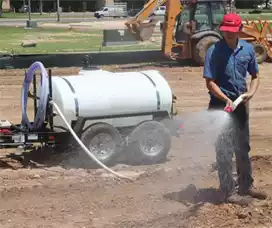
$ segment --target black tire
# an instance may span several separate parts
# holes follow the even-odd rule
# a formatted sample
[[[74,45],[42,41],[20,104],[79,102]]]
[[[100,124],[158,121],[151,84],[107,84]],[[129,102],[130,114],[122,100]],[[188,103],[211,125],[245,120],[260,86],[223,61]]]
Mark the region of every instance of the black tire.
[[[205,57],[207,51],[209,47],[220,40],[218,37],[212,36],[205,36],[198,41],[193,49],[193,59],[197,64],[198,65],[202,66],[204,65]]]
[[[124,149],[124,142],[118,130],[111,125],[106,123],[97,123],[86,128],[82,134],[81,139],[83,143],[96,157],[99,160],[104,164],[107,165],[112,165],[120,154]],[[93,151],[90,144],[93,139],[100,134],[104,134],[108,136],[110,136],[110,140],[112,144],[112,147],[110,153],[109,151],[104,155],[103,156],[99,155]],[[93,168],[98,166],[96,162],[94,161],[81,149],[81,154],[84,154],[84,158],[86,155],[86,164],[90,164]]]
[[[260,64],[264,62],[267,58],[268,54],[267,56],[267,51],[265,47],[263,45],[259,44],[253,44],[253,46],[256,56],[257,63]]]
[[[138,125],[131,133],[128,137],[128,145],[127,158],[129,159],[128,163],[139,164],[153,164],[161,162],[165,160],[170,149],[171,145],[171,136],[169,131],[163,124],[156,121],[147,121]],[[147,139],[148,136],[152,136],[154,132],[156,129],[156,133],[160,136],[157,138],[161,139],[162,144],[161,148],[157,149],[157,151],[150,153],[144,150],[143,145],[143,140]],[[156,141],[156,147],[158,145]]]

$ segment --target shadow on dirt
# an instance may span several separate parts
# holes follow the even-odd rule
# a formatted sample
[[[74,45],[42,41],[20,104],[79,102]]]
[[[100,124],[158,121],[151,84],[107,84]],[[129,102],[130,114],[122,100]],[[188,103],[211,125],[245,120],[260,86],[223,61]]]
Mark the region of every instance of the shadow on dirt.
[[[174,192],[170,193],[164,195],[164,198],[182,203],[183,204],[189,208],[183,213],[182,217],[185,219],[196,215],[201,208],[207,203],[213,204],[215,205],[219,205],[223,203],[222,197],[220,193],[217,189],[213,188],[205,188],[197,189],[195,185],[191,184],[185,188],[178,192]]]
[[[24,152],[20,154],[16,154],[12,153],[5,156],[6,157],[1,157],[0,162],[0,169],[12,169],[14,170],[22,168],[48,168],[58,166],[60,166],[65,169],[77,168],[90,169],[102,168],[96,164],[92,159],[83,152],[80,153],[67,150],[66,152],[59,152],[53,149],[47,148],[43,148],[28,152]],[[111,164],[106,165],[111,168],[116,165],[135,166],[143,166],[148,164],[141,164],[130,162],[126,158],[125,156],[121,156],[121,157]],[[169,160],[168,159],[155,163],[157,164],[165,163]]]
[[[199,207],[205,204],[206,203],[210,203],[216,205],[223,203],[221,194],[220,193],[217,189],[213,188],[207,188],[197,189],[195,185],[191,184],[185,188],[178,192],[174,192],[166,194],[163,196],[167,199],[176,201],[182,203],[187,206],[196,205]]]
[[[16,154],[12,153],[7,155],[3,158],[0,161],[0,166],[2,169],[9,168],[15,169],[22,168],[32,168],[51,167],[60,165],[63,159],[59,152],[58,154],[52,150],[42,149],[38,149],[40,150],[34,150],[29,152],[25,152],[21,154]],[[1,164],[6,164],[5,166]]]
[[[1,160],[3,159],[0,159],[0,168],[3,169],[10,169],[15,170],[16,168],[10,164],[8,163],[10,162],[3,160],[5,159]]]

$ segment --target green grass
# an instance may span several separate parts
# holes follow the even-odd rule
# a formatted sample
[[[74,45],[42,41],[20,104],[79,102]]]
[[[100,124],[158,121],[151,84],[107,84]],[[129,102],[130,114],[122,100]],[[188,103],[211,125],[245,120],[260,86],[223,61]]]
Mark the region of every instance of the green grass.
[[[13,54],[24,54],[47,53],[74,52],[94,52],[117,51],[144,50],[156,50],[160,49],[160,42],[155,43],[149,42],[142,42],[138,44],[132,45],[126,45],[106,47],[102,47],[103,38],[102,31],[98,30],[90,31],[86,32],[69,30],[62,28],[58,28],[52,29],[47,28],[25,29],[21,27],[0,27],[0,53]],[[22,47],[20,43],[29,41],[34,41],[37,43],[36,47]],[[248,15],[248,19],[253,20]],[[256,19],[256,15],[251,15],[255,16]]]
[[[12,13],[2,13],[2,17],[1,16],[0,21],[3,17],[3,19],[11,19],[24,18],[28,18],[28,14],[20,13],[14,13],[10,12]],[[31,14],[31,17],[36,18],[52,18],[56,17],[56,14],[54,13],[52,14],[42,14],[44,15],[36,14]]]
[[[160,49],[160,44],[149,43],[145,44],[144,43],[132,45],[127,45],[106,47],[102,47],[103,40],[101,31],[79,32],[81,31],[70,31],[66,29],[45,29],[41,28],[26,30],[20,27],[0,27],[0,53],[19,54],[42,53],[49,53],[72,52],[99,52],[103,51],[134,50]],[[24,41],[36,41],[37,43],[36,47],[22,47],[21,44]]]
[[[260,18],[264,20],[272,20],[272,15],[271,10],[268,12],[265,11],[266,10],[262,10],[263,12],[260,14],[249,14],[245,12],[249,11],[244,9],[242,10],[238,10],[240,9],[236,10],[239,11],[243,19],[247,18],[251,20],[258,19]],[[1,18],[5,19],[26,19],[28,18],[28,14],[22,13],[17,13],[10,12],[6,13],[2,13],[2,16],[0,19],[1,20]],[[76,14],[68,13],[70,14],[65,13],[60,15],[61,18],[91,18],[93,17],[93,13],[89,12],[87,14],[82,12],[83,13],[74,13]],[[55,18],[57,17],[56,13],[50,13],[52,14],[47,13],[43,13],[41,16],[39,13],[32,13],[30,17],[35,19],[42,18]],[[253,10],[254,9],[250,10],[253,11]],[[242,12],[244,11],[245,13]]]
[[[5,19],[26,19],[28,18],[28,14],[26,13],[17,13],[10,12],[6,13],[2,13],[2,16],[0,19],[1,20],[1,18]],[[82,13],[78,13],[74,14],[70,13],[69,14],[63,13],[65,14],[60,14],[60,17],[63,18],[88,18],[86,17],[91,18],[93,17],[93,14],[91,13],[86,13],[88,14]],[[43,18],[55,18],[57,17],[56,13],[50,13],[52,14],[47,13],[43,13],[41,16],[39,13],[32,13],[31,16],[31,18],[36,18],[34,19]]]

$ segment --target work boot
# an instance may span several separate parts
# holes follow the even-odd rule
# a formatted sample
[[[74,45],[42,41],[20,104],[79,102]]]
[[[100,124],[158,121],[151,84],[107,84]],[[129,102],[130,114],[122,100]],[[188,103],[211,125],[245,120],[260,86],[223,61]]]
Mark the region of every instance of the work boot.
[[[248,206],[252,201],[252,199],[251,198],[246,196],[242,196],[235,192],[236,193],[234,193],[231,195],[227,197],[226,201],[227,203],[236,204],[242,206]]]
[[[246,195],[251,197],[254,198],[261,200],[265,200],[267,197],[267,196],[266,192],[262,191],[263,190],[258,189],[255,187],[250,187],[252,188],[247,189],[249,190],[243,191],[239,194],[242,196],[246,196]]]

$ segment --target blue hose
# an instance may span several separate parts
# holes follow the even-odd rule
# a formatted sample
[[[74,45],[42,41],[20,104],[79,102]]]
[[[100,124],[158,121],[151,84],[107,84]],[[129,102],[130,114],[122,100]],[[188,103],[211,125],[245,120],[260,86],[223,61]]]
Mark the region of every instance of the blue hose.
[[[31,65],[26,73],[25,78],[23,83],[22,94],[21,104],[22,110],[22,124],[27,126],[30,130],[35,130],[40,128],[43,124],[45,120],[48,98],[49,90],[48,83],[48,77],[47,72],[44,66],[41,62],[37,61]],[[38,69],[41,71],[41,81],[39,93],[39,98],[40,98],[38,102],[37,113],[32,124],[30,121],[27,115],[27,110],[28,92],[35,73]]]

